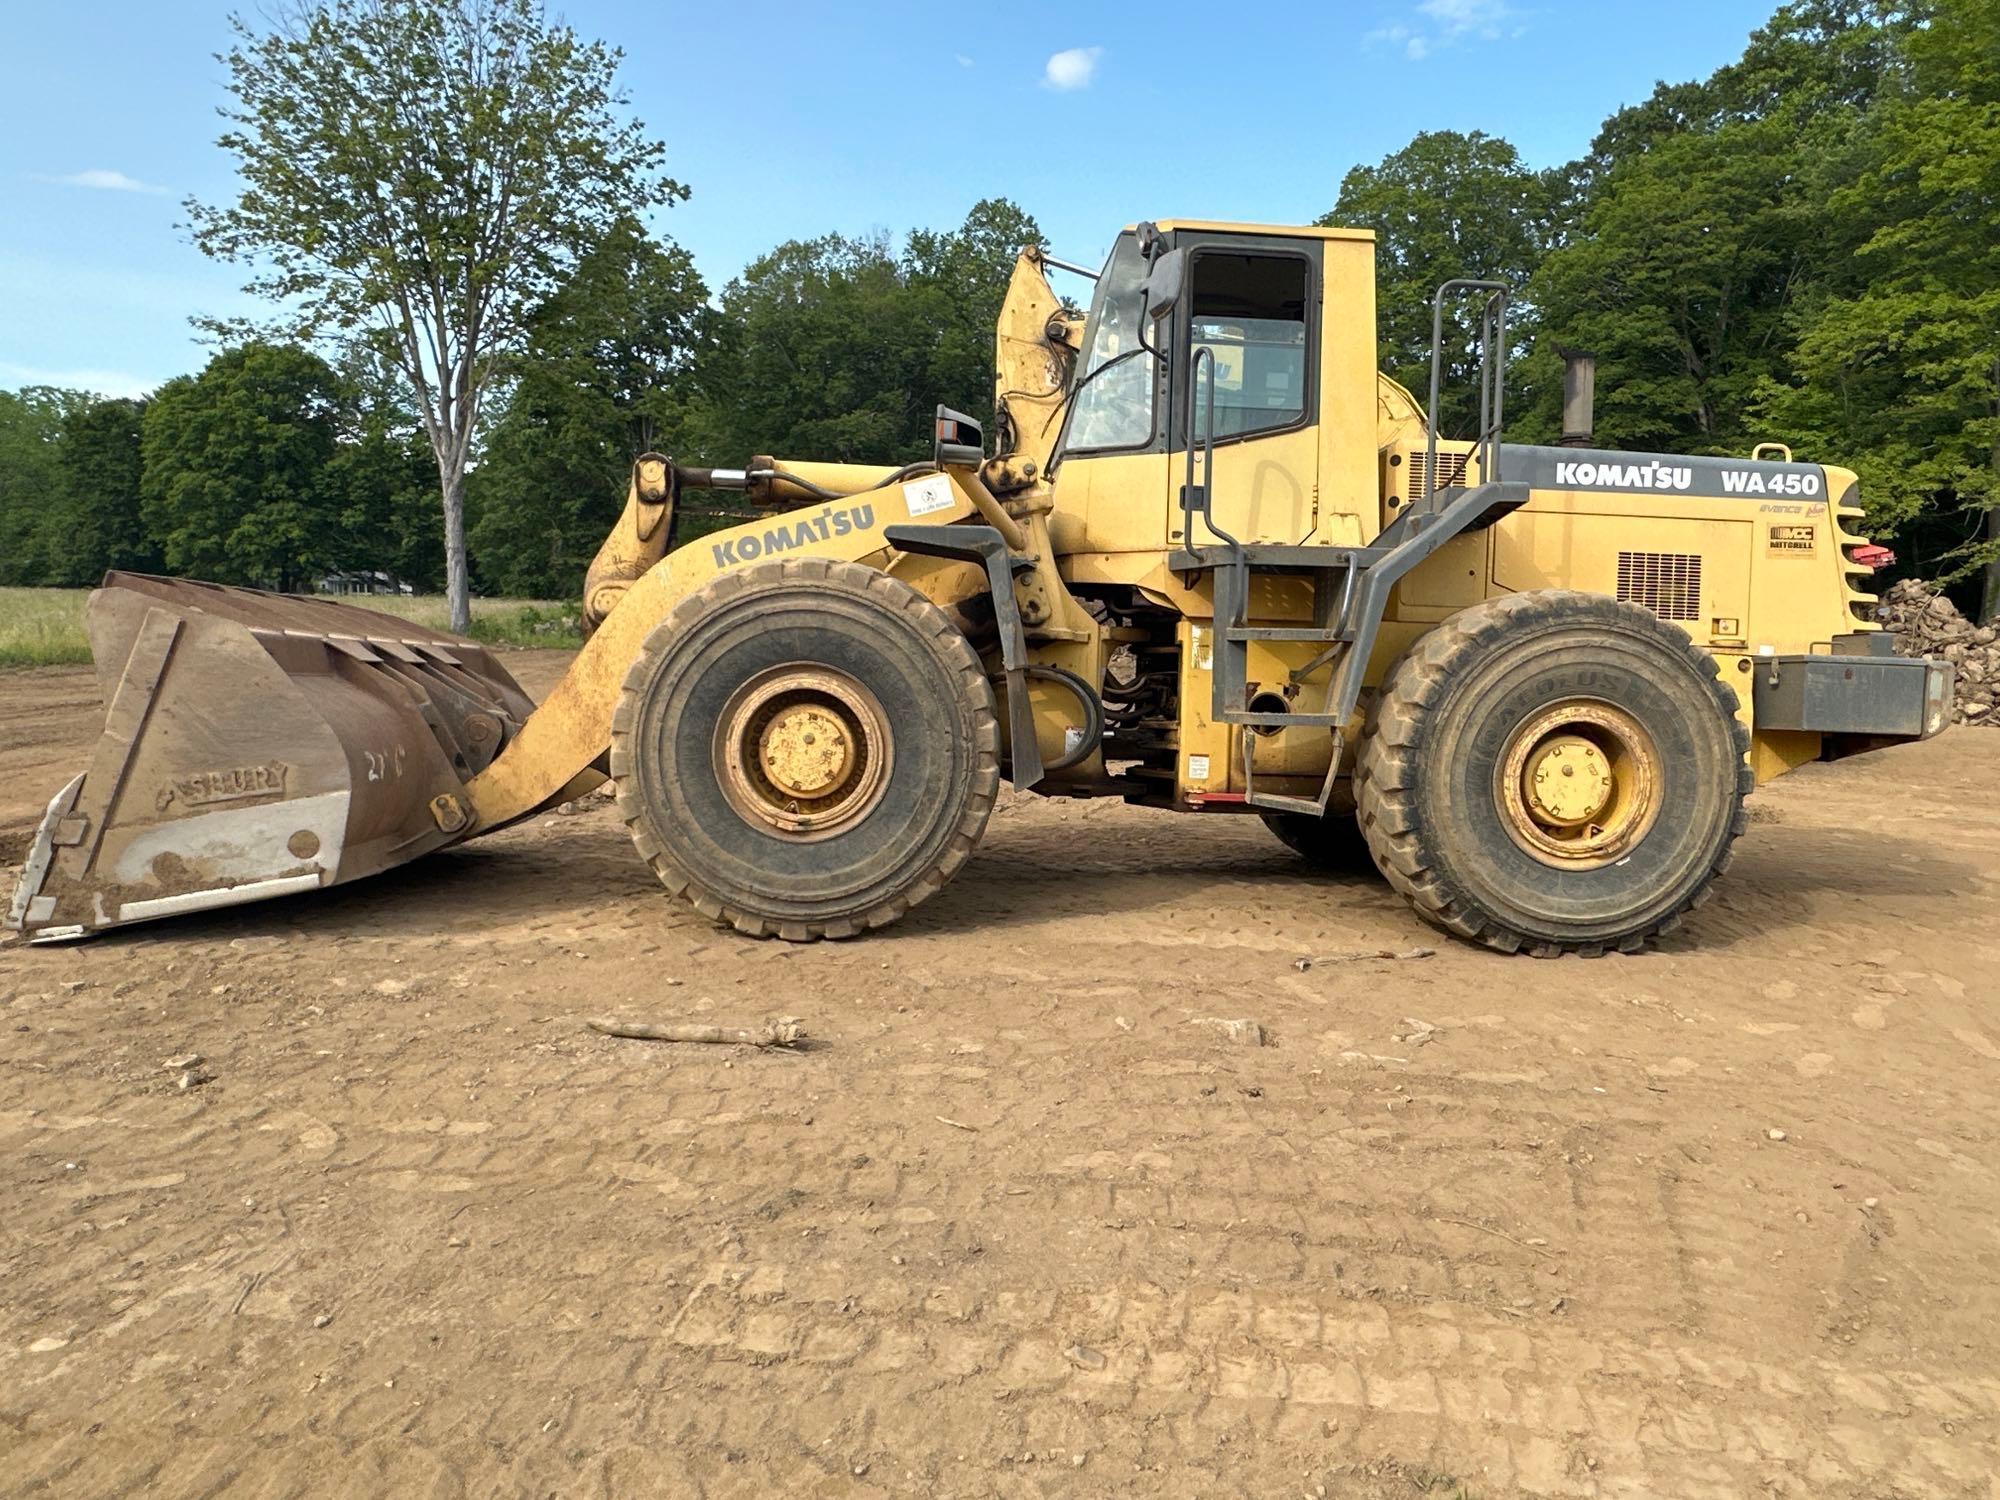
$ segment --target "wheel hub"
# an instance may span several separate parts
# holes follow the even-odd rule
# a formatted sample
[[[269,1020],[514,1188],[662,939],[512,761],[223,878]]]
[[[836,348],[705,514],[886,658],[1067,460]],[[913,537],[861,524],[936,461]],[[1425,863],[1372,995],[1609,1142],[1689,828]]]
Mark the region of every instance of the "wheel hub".
[[[1523,722],[1510,737],[1499,761],[1497,794],[1505,825],[1516,842],[1534,857],[1557,868],[1582,869],[1604,865],[1624,856],[1646,836],[1660,808],[1661,763],[1650,735],[1632,715],[1610,704],[1592,700],[1573,700],[1550,706]]]
[[[1612,797],[1614,783],[1607,758],[1599,755],[1595,744],[1579,735],[1562,734],[1545,741],[1529,757],[1523,785],[1530,813],[1537,821],[1551,827],[1573,827],[1595,819]]]
[[[784,710],[771,720],[760,737],[759,754],[769,779],[778,790],[789,797],[810,798],[823,796],[843,784],[855,766],[850,745],[856,730],[836,712],[818,704],[805,704]]]
[[[881,800],[893,761],[894,741],[888,717],[869,689],[843,672],[819,665],[793,664],[764,671],[734,692],[717,719],[715,761],[723,794],[737,813],[754,826],[800,843],[828,837],[864,818]]]

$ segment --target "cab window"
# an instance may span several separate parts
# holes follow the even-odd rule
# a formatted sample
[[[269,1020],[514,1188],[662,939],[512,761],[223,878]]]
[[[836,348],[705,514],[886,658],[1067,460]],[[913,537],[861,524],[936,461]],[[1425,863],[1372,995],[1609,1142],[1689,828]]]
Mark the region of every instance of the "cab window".
[[[1309,264],[1301,257],[1205,251],[1196,256],[1192,270],[1191,320],[1193,345],[1211,351],[1215,386],[1215,438],[1219,441],[1298,426],[1304,419],[1307,401]],[[1205,436],[1208,372],[1203,370],[1194,394],[1196,441]]]

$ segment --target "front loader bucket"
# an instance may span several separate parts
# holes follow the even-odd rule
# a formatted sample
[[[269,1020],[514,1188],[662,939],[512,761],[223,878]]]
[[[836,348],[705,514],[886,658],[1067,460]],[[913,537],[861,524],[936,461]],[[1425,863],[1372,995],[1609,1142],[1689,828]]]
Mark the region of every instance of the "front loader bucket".
[[[462,784],[489,764],[532,712],[532,702],[485,647],[354,606],[201,583],[112,572],[90,598],[88,629],[106,708],[105,726],[88,767],[50,802],[8,912],[8,922],[39,941],[75,937],[123,924],[330,885],[395,866],[467,835]]]

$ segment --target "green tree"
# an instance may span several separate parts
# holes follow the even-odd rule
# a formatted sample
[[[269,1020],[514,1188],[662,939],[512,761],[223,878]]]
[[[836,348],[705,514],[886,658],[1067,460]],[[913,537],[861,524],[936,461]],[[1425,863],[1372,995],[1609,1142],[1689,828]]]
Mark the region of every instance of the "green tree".
[[[236,21],[237,44],[224,58],[234,99],[220,144],[236,157],[243,190],[228,206],[188,205],[197,245],[211,255],[260,267],[250,287],[287,306],[278,324],[288,336],[364,347],[402,375],[413,418],[429,440],[438,469],[451,621],[461,631],[469,619],[463,496],[484,405],[529,332],[531,316],[570,275],[579,248],[597,243],[618,219],[685,195],[660,169],[665,149],[625,115],[615,79],[620,53],[550,21],[537,0],[329,0],[265,36]]]
[[[1731,124],[1768,118],[1783,112],[1802,122],[1828,116],[1851,116],[1865,108],[1902,68],[1901,39],[1929,10],[1929,0],[1895,3],[1884,0],[1790,0],[1751,36],[1742,57],[1703,80],[1659,84],[1646,100],[1618,111],[1606,121],[1585,157],[1566,170],[1584,197],[1590,197],[1617,167],[1682,134],[1712,134]]]
[[[1025,247],[1044,243],[1036,220],[1011,200],[996,197],[977,202],[957,229],[949,231],[912,230],[902,260],[913,315],[929,336],[921,354],[925,390],[919,391],[920,419],[928,423],[939,401],[976,418],[991,431],[996,324],[1017,256]]]
[[[579,264],[573,278],[537,312],[506,401],[469,488],[472,551],[480,581],[504,593],[540,597],[574,596],[596,548],[621,511],[631,460],[648,449],[665,449],[683,458],[688,374],[712,319],[705,286],[684,249],[652,239],[635,220],[618,224]]]
[[[979,202],[955,231],[913,234],[900,256],[886,237],[786,242],[751,265],[723,291],[717,336],[697,366],[699,397],[690,427],[699,449],[715,462],[736,463],[753,454],[899,464],[929,454],[934,407],[941,402],[983,418],[991,412],[994,327],[1015,257],[1023,246],[1041,239],[1033,220],[1009,200]]]
[[[907,442],[923,397],[915,390],[923,331],[908,324],[901,270],[885,238],[861,240],[831,235],[816,240],[787,242],[751,264],[723,293],[718,342],[701,364],[702,440],[706,452],[738,462],[754,454],[859,462],[885,462],[908,456]]]
[[[1787,118],[1735,123],[1711,133],[1677,132],[1624,163],[1590,200],[1577,238],[1547,258],[1532,286],[1546,334],[1527,363],[1524,382],[1532,392],[1520,425],[1534,436],[1552,436],[1558,425],[1558,344],[1589,349],[1598,356],[1596,433],[1600,445],[1656,451],[1720,451],[1744,447],[1755,427],[1751,401],[1760,381],[1780,367],[1787,347],[1786,318],[1824,229],[1796,182],[1801,166],[1796,128]]]
[[[1830,265],[1837,237],[1825,203],[1834,167],[1850,153],[1873,99],[1898,76],[1901,43],[1918,8],[1864,0],[1799,0],[1782,6],[1751,38],[1742,58],[1701,81],[1660,85],[1650,98],[1608,119],[1586,156],[1565,170],[1574,217],[1530,285],[1543,333],[1522,371],[1521,435],[1548,438],[1559,430],[1558,344],[1586,348],[1598,355],[1598,439],[1603,445],[1681,451],[1734,451],[1766,435],[1753,404],[1764,384],[1785,372],[1796,335],[1794,316]]]
[[[1425,400],[1427,395],[1432,341],[1433,296],[1444,281],[1459,278],[1504,281],[1518,295],[1510,315],[1510,342],[1518,344],[1532,332],[1533,308],[1520,299],[1554,232],[1558,184],[1526,168],[1509,142],[1479,132],[1425,131],[1375,166],[1356,166],[1344,177],[1336,205],[1319,224],[1373,229],[1377,236],[1377,320],[1380,367]],[[1463,301],[1451,307],[1446,324],[1439,430],[1449,436],[1469,436],[1478,423],[1477,367],[1473,355],[1476,307]]]
[[[61,430],[60,461],[67,480],[65,502],[50,513],[56,525],[48,530],[44,549],[49,583],[64,586],[91,586],[109,569],[155,570],[162,562],[160,551],[145,527],[141,509],[142,432],[146,401],[102,398],[68,412]]]
[[[15,392],[0,392],[0,584],[26,587],[51,583],[50,532],[71,510],[70,476],[62,461],[62,433],[71,414],[85,408],[92,398],[84,393],[34,385]]]
[[[336,452],[341,401],[339,377],[319,356],[295,347],[252,344],[218,353],[199,375],[178,377],[162,386],[148,405],[143,422],[142,517],[172,571],[230,582],[295,588],[334,557],[338,522],[324,480]]]
[[[1763,408],[1778,422],[1861,474],[1872,525],[1935,545],[1942,534],[1958,544],[1944,549],[1958,576],[1982,572],[1979,606],[1982,620],[2000,615],[2000,239],[1993,231],[2000,214],[2000,0],[1941,0],[1927,24],[1906,38],[1907,71],[1870,114],[1853,178],[1830,193],[1825,226],[1833,242],[1829,278],[1799,315],[1793,379],[1769,382]]]
[[[341,435],[319,485],[332,527],[327,561],[343,570],[361,572],[383,571],[423,592],[440,592],[446,580],[442,532],[437,525],[439,478],[425,438],[385,410],[349,407],[340,414]]]

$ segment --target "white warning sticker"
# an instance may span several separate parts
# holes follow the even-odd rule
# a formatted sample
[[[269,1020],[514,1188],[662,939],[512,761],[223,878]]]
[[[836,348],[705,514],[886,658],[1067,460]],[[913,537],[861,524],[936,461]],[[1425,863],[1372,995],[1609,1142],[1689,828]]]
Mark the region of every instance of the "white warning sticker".
[[[943,510],[956,508],[958,501],[950,481],[944,474],[935,474],[904,483],[902,488],[909,515],[913,518]]]
[[[1196,625],[1191,627],[1191,637],[1196,669],[1202,671],[1213,671],[1213,628]]]
[[[1206,781],[1210,774],[1210,758],[1206,755],[1189,755],[1187,765],[1187,780],[1192,781]]]

